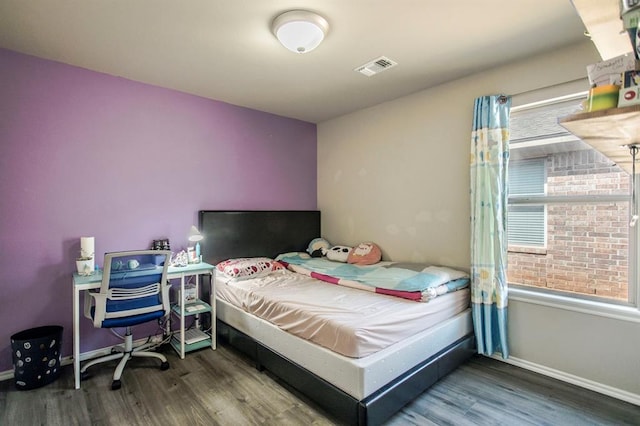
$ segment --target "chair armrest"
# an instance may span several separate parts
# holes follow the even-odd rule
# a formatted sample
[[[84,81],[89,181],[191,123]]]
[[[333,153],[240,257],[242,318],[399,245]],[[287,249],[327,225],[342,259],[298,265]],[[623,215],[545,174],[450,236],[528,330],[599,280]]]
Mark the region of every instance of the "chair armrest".
[[[165,316],[169,314],[171,309],[170,304],[170,290],[171,284],[168,279],[161,287],[162,297],[162,301],[163,309],[165,313]]]
[[[84,314],[86,318],[93,320],[93,324],[95,328],[102,328],[102,323],[105,319],[106,307],[106,296],[98,291],[89,291],[85,293]],[[91,307],[95,307],[94,316],[91,315]]]
[[[91,294],[96,292],[94,291],[89,290],[84,292],[84,314],[85,318],[92,319],[91,314],[91,308],[94,304],[93,302],[94,300]]]

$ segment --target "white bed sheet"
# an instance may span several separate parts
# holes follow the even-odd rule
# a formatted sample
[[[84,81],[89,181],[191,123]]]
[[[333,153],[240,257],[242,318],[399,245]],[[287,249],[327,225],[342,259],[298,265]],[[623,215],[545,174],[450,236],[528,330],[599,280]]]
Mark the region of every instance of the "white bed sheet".
[[[469,291],[466,289],[444,295],[425,303],[411,301],[396,297],[377,294],[330,284],[299,274],[284,270],[263,277],[243,280],[229,279],[220,274],[216,288],[217,298],[265,320],[294,335],[306,339],[342,355],[355,358],[365,357],[429,328],[467,309],[469,305]]]
[[[439,324],[392,345],[369,356],[361,358],[352,358],[341,355],[301,338],[295,336],[260,318],[246,312],[222,300],[216,300],[216,316],[222,321],[254,339],[273,351],[320,377],[358,400],[362,400],[395,379],[436,354],[448,346],[472,332],[471,310],[468,309]]]

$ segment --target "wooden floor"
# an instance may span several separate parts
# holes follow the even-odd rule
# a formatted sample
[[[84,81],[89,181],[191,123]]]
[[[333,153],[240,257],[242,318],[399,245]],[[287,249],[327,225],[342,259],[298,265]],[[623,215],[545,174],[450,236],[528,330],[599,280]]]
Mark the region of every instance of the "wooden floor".
[[[94,377],[82,382],[82,390],[73,390],[73,366],[65,366],[59,379],[48,385],[31,391],[16,391],[12,380],[0,382],[0,425],[295,425],[330,425],[334,422],[311,404],[278,384],[269,374],[258,371],[240,355],[221,345],[216,351],[205,349],[187,355],[186,359],[180,360],[171,349],[164,349],[172,368],[162,372],[153,360],[136,360],[124,371],[121,390],[110,391],[113,363],[92,367]],[[442,380],[389,420],[388,425],[600,425],[640,425],[640,407],[558,381],[486,357],[475,357]]]

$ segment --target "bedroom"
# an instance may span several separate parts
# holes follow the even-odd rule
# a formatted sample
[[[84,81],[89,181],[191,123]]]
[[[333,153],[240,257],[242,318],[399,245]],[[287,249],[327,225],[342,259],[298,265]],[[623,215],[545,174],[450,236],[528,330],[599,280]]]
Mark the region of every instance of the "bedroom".
[[[0,336],[0,372],[11,370],[9,336],[15,331],[46,323],[60,323],[66,328],[63,351],[70,354],[71,295],[68,289],[78,237],[87,234],[95,235],[97,252],[146,246],[155,238],[169,237],[178,249],[188,228],[197,221],[197,210],[219,208],[252,209],[321,209],[326,239],[351,243],[373,238],[394,259],[412,259],[416,254],[426,260],[458,266],[468,265],[468,148],[473,98],[490,93],[520,94],[585,78],[585,65],[601,60],[591,41],[584,41],[486,70],[316,124],[227,104],[3,49],[0,53],[2,144],[0,150],[2,269],[0,320],[8,325]],[[526,367],[637,403],[640,399],[640,323],[637,317],[606,316],[540,304],[521,298],[510,302],[511,359]],[[86,351],[109,345],[99,334],[86,329]],[[415,225],[416,212],[427,212],[419,225]],[[405,167],[410,158],[420,165]],[[238,173],[241,166],[251,173]]]

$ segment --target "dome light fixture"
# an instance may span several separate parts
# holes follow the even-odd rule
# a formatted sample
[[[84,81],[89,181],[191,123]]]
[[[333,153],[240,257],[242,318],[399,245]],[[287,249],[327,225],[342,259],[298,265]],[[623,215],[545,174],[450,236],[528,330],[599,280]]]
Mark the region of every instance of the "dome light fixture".
[[[293,10],[281,14],[275,18],[272,24],[272,31],[279,41],[288,49],[296,53],[306,53],[311,51],[317,47],[323,40],[328,29],[328,23],[325,18],[312,12],[303,10]]]

